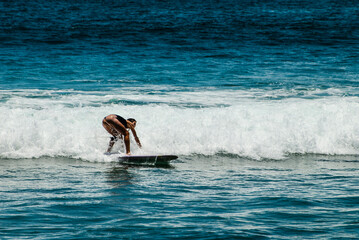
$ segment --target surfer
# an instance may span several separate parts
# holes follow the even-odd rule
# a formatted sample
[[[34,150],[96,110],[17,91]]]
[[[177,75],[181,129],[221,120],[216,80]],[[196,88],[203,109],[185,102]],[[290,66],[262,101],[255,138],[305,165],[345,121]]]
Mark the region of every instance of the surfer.
[[[130,142],[129,129],[131,130],[136,142],[140,148],[142,147],[141,143],[136,133],[135,128],[137,122],[135,119],[131,118],[127,119],[127,120],[122,117],[118,115],[112,114],[110,114],[104,118],[102,123],[103,127],[113,136],[110,139],[109,145],[107,151],[108,152],[110,152],[112,148],[116,141],[120,138],[124,141],[126,149],[126,154],[130,155]]]

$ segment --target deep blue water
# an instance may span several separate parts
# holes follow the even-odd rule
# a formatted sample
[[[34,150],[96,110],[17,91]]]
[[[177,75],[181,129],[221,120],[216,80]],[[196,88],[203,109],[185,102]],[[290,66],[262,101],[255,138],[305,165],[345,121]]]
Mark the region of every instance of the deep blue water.
[[[359,239],[358,223],[359,105],[359,5],[357,1],[286,1],[282,0],[242,1],[149,1],[0,1],[0,239],[234,239]],[[112,113],[136,118],[138,122],[136,129],[143,146],[141,150],[131,141],[132,154],[175,154],[180,157],[165,168],[149,166],[129,167],[118,162],[115,155],[104,155],[109,137],[100,124],[103,117]],[[123,152],[123,145],[116,144],[113,152]]]
[[[322,88],[350,86],[356,85],[358,81],[358,43],[359,29],[358,4],[354,1],[210,1],[204,3],[200,1],[77,1],[71,2],[17,1],[13,3],[1,3],[0,25],[1,53],[1,87],[8,89],[21,88],[98,90],[137,85],[172,85],[196,87],[201,86],[255,88],[292,88],[297,86]]]

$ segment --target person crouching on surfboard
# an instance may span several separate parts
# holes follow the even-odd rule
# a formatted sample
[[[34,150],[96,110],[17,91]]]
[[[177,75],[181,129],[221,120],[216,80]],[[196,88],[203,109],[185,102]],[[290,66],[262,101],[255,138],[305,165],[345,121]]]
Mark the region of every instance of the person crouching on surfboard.
[[[127,119],[127,120],[122,117],[118,115],[112,114],[110,114],[104,118],[102,123],[103,127],[114,137],[111,137],[107,151],[109,153],[111,150],[114,144],[118,139],[119,137],[124,140],[126,149],[126,154],[130,155],[130,138],[128,129],[130,129],[131,130],[136,142],[141,149],[142,146],[134,128],[135,128],[137,122],[135,119],[131,118]]]

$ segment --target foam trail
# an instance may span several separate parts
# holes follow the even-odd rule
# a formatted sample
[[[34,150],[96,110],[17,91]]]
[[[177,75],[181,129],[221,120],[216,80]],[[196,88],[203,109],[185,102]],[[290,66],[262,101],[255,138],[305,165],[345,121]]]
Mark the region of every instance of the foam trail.
[[[180,98],[184,99],[183,95],[173,94],[169,96],[170,102],[157,103],[125,104],[120,103],[109,104],[109,99],[114,98],[114,95],[79,94],[53,95],[29,98],[29,92],[11,96],[1,103],[0,158],[36,158],[44,156],[60,156],[84,159],[90,161],[113,161],[114,157],[104,155],[109,138],[101,124],[103,117],[113,112],[127,117],[133,117],[138,120],[137,131],[144,148],[139,150],[132,138],[131,145],[133,154],[175,154],[179,155],[196,154],[212,155],[221,152],[225,152],[255,159],[267,158],[282,159],[289,153],[342,154],[359,154],[359,105],[357,97],[345,97],[331,96],[323,98],[311,99],[292,98],[279,100],[261,100],[248,98],[231,102],[229,106],[216,106],[214,100],[204,107],[183,106],[183,102],[172,104]],[[187,97],[187,103],[193,103],[198,97]],[[147,96],[136,96],[143,101]],[[120,150],[120,143],[114,150]],[[223,97],[217,92],[218,98]]]

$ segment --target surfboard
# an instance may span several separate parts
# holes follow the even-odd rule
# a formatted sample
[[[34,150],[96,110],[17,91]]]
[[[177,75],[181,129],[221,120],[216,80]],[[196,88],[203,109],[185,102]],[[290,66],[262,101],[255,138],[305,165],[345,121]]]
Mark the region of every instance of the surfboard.
[[[126,156],[121,156],[117,158],[123,163],[129,164],[146,165],[168,165],[169,163],[169,161],[174,160],[178,158],[178,156],[174,155],[130,155]]]

